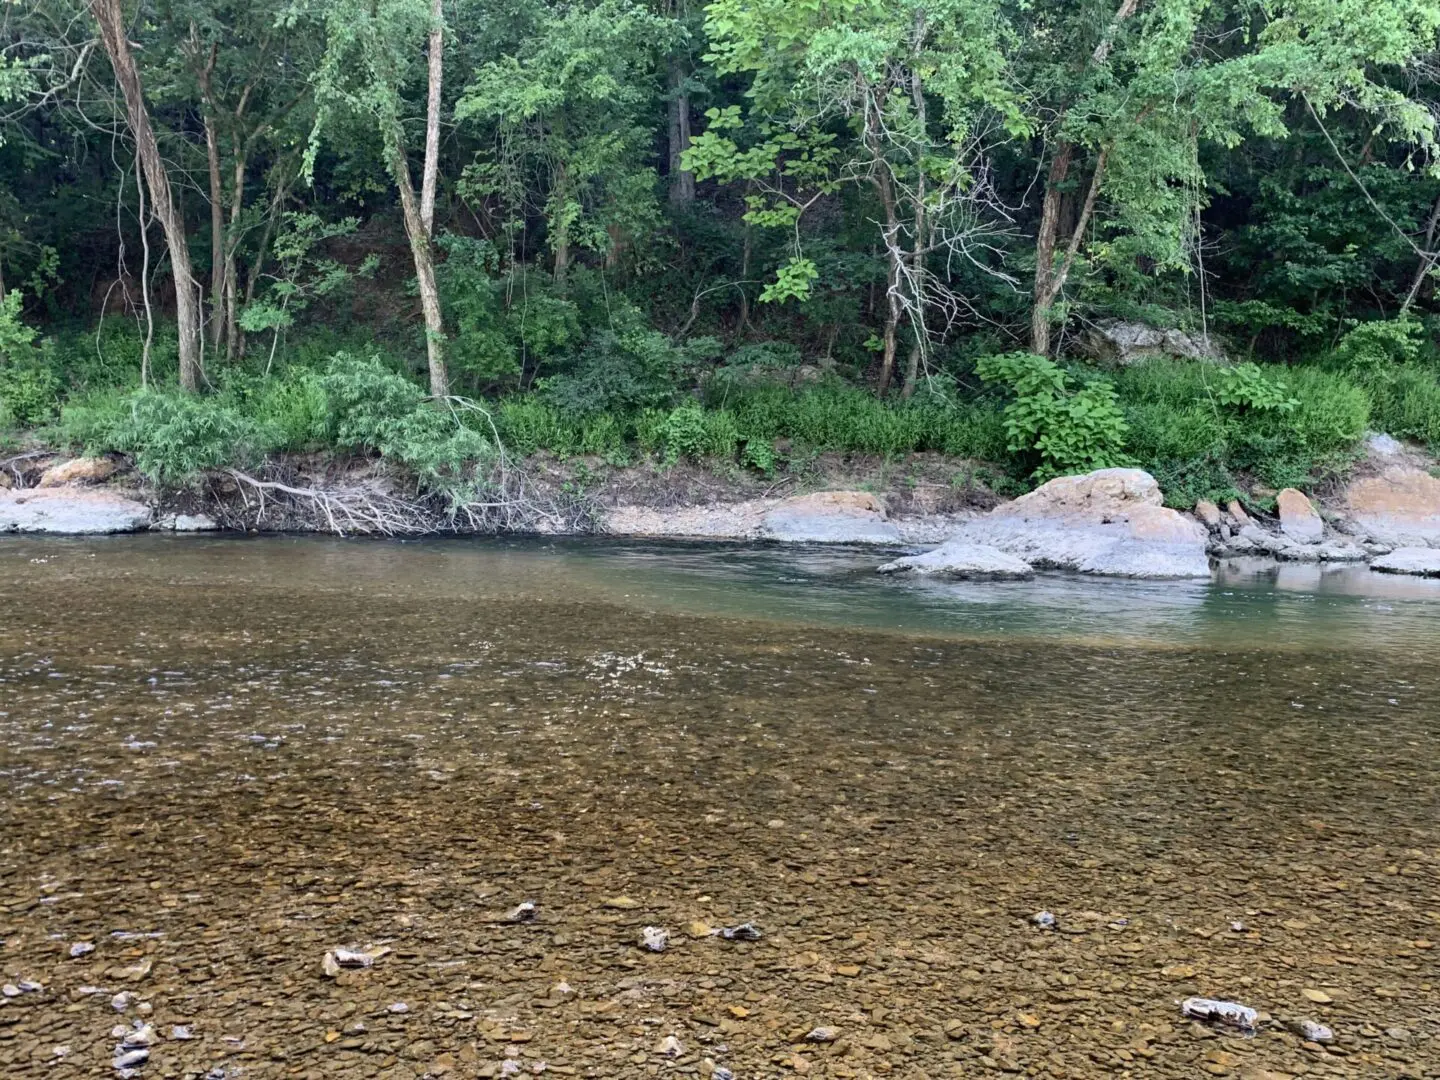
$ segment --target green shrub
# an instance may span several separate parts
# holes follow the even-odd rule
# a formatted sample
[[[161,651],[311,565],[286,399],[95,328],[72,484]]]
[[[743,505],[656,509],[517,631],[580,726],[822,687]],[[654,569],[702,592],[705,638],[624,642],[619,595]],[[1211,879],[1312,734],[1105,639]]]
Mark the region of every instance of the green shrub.
[[[1129,427],[1117,402],[1117,392],[1110,382],[1098,378],[1076,389],[1064,371],[1047,358],[1027,353],[1014,353],[982,358],[976,365],[976,373],[983,381],[1005,385],[1014,397],[1003,412],[1010,452],[1039,456],[1033,475],[1038,479],[1130,463],[1122,448]]]
[[[323,444],[329,432],[329,401],[320,379],[315,372],[302,368],[291,368],[281,377],[264,381],[254,398],[252,406],[255,423],[263,435],[267,449],[280,450],[304,450]]]
[[[253,422],[222,400],[169,391],[145,390],[110,399],[111,403],[77,413],[68,408],[61,428],[77,435],[92,451],[116,451],[131,455],[138,470],[155,483],[182,484],[204,470],[227,465],[244,465],[255,455],[260,438]]]
[[[424,488],[457,501],[469,492],[470,465],[492,454],[493,444],[478,432],[460,422],[454,414],[429,404],[421,387],[389,368],[376,356],[362,358],[343,353],[336,356],[318,380],[328,404],[331,437],[340,449],[373,451],[415,473]]]

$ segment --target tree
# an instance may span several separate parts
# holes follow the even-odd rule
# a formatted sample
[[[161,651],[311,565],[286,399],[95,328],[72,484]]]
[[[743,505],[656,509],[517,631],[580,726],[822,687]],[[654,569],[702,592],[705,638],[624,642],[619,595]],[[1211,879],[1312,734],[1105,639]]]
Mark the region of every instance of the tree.
[[[850,183],[870,188],[879,207],[875,223],[886,266],[886,302],[878,390],[883,396],[893,378],[902,320],[908,322],[913,340],[902,395],[913,394],[921,361],[934,333],[943,334],[967,303],[929,263],[936,254],[988,266],[993,233],[1002,217],[988,184],[986,153],[994,134],[1020,135],[1028,124],[1006,80],[1007,32],[996,7],[987,0],[853,0],[823,5],[789,3],[784,0],[717,0],[708,7],[706,26],[717,71],[753,75],[749,116],[738,105],[710,110],[710,128],[696,139],[686,159],[699,176],[748,183],[752,189],[746,221],[793,230],[795,251],[761,299],[782,300],[806,296],[818,270],[803,253],[799,223],[805,211]]]
[[[348,111],[371,123],[379,137],[385,166],[398,189],[404,224],[414,264],[425,325],[430,394],[435,398],[449,396],[449,383],[445,360],[445,331],[434,267],[433,220],[438,169],[440,114],[442,103],[444,26],[442,0],[321,0],[326,33],[326,51],[314,79],[317,113],[305,164],[306,174],[311,176],[323,129],[340,111]],[[408,111],[405,92],[416,80],[411,50],[422,38],[427,42],[425,130],[421,191],[417,194],[412,177],[405,123]]]
[[[579,5],[544,14],[526,44],[516,53],[482,65],[456,105],[456,119],[493,124],[493,148],[481,153],[470,173],[470,186],[503,199],[514,228],[521,226],[533,191],[543,211],[556,280],[563,282],[577,246],[604,253],[612,261],[621,247],[657,227],[656,171],[647,159],[652,134],[645,125],[647,109],[659,100],[654,82],[659,60],[676,36],[676,25],[627,0],[602,0],[592,6]]]
[[[154,211],[161,223],[170,259],[175,291],[179,342],[179,372],[181,388],[193,392],[197,390],[202,373],[201,312],[197,284],[192,273],[185,222],[172,195],[167,169],[157,144],[139,73],[130,46],[119,0],[90,0],[90,10],[99,28],[102,41],[124,101],[129,124]]]

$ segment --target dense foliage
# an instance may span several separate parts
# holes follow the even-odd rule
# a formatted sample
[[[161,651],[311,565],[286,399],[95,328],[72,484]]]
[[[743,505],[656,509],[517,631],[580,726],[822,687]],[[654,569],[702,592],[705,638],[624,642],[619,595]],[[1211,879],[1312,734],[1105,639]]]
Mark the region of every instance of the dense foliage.
[[[1440,0],[710,0],[183,0],[37,0],[0,9],[0,428],[126,453],[163,483],[272,453],[323,448],[391,457],[438,490],[455,486],[497,446],[627,461],[714,457],[766,473],[825,449],[890,455],[926,450],[990,461],[1019,481],[1131,462],[1157,473],[1171,502],[1308,480],[1345,462],[1368,427],[1440,445],[1440,173],[1435,156]],[[1229,364],[1164,357],[1133,366],[1098,364],[1087,341],[1114,319],[1183,331]]]

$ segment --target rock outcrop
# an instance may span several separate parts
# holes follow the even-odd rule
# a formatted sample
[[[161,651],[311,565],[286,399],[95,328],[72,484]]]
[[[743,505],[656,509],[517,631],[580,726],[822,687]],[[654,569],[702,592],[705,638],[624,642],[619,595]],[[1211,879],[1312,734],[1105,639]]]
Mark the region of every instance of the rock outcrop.
[[[1372,543],[1393,547],[1440,547],[1440,480],[1416,465],[1398,461],[1383,467],[1377,472],[1354,479],[1345,490],[1342,501],[1344,510],[1350,520],[1351,531]]]
[[[878,567],[880,573],[910,572],[921,575],[935,575],[965,579],[998,580],[1014,580],[1031,578],[1034,573],[1033,568],[1023,560],[992,547],[952,540],[931,551],[920,555],[904,557]]]
[[[9,490],[0,493],[0,532],[45,533],[78,535],[134,532],[148,529],[152,512],[147,505],[115,492],[101,489],[65,487]]]
[[[1072,570],[1087,574],[1141,578],[1202,578],[1211,575],[1206,549],[1207,531],[1198,523],[1165,506],[1155,478],[1138,469],[1106,469],[1083,475],[1058,478],[987,515],[962,525],[949,542],[994,547],[1037,568]]]
[[[1187,359],[1214,362],[1225,362],[1224,354],[1213,338],[1190,334],[1177,329],[1162,329],[1142,323],[1119,320],[1105,320],[1097,324],[1082,338],[1082,348],[1092,357],[1102,362],[1123,366],[1128,366],[1159,358]]]
[[[1435,577],[1440,577],[1440,549],[1425,547],[1423,548],[1402,548],[1373,560],[1370,565],[1372,570],[1385,573]]]
[[[44,471],[38,482],[38,488],[48,488],[100,483],[108,479],[118,471],[119,466],[114,460],[102,457],[96,458],[82,457],[61,462],[51,466]]]
[[[785,500],[763,515],[758,533],[761,538],[790,542],[843,543],[897,543],[902,538],[899,529],[887,521],[884,506],[877,497],[867,492],[838,491],[796,496]]]

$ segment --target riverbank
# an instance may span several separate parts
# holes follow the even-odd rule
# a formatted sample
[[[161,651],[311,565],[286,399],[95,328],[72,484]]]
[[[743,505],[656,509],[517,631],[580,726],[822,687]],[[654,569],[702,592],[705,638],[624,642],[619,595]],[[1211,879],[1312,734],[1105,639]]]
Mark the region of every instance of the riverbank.
[[[407,489],[407,479],[375,459],[312,455],[276,459],[255,474],[219,469],[180,489],[148,485],[123,457],[73,458],[36,447],[0,463],[0,532],[91,534],[161,531],[325,532],[351,535],[523,533],[803,543],[869,544],[889,548],[940,548],[924,557],[887,563],[887,570],[985,578],[1056,569],[1119,577],[1196,577],[1208,575],[1212,560],[1255,557],[1283,562],[1370,563],[1381,571],[1440,575],[1440,480],[1433,457],[1386,436],[1373,436],[1349,474],[1310,496],[1291,488],[1221,505],[1203,501],[1185,513],[1167,508],[1156,480],[1140,470],[1109,470],[1058,479],[1016,499],[1005,498],[986,482],[997,475],[978,463],[928,453],[886,458],[836,454],[819,456],[781,477],[765,477],[737,468],[684,463],[615,466],[598,459],[535,455],[509,469],[496,501],[504,513],[458,521]]]

